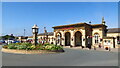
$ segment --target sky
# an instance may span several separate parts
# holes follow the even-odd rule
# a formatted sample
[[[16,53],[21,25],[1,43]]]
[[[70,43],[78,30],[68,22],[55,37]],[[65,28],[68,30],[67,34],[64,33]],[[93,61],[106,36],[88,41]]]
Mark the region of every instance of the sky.
[[[39,33],[43,33],[44,32],[44,28],[45,26],[48,32],[53,32],[53,28],[51,27],[55,26],[71,24],[84,22],[88,23],[89,21],[93,22],[90,24],[101,24],[102,18],[103,16],[106,22],[106,26],[107,24],[108,28],[117,28],[118,26],[118,3],[116,2],[3,2],[2,5],[2,35],[13,34],[16,36],[20,36],[24,35],[24,29],[26,30],[25,33],[26,36],[31,36],[32,34],[32,29],[31,29],[34,24],[37,24],[39,28]]]

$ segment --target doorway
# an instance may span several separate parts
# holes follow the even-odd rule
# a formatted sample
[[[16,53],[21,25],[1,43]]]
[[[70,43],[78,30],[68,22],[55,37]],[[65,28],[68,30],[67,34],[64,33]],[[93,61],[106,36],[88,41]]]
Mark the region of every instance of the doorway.
[[[82,36],[81,32],[77,31],[75,34],[75,46],[82,46]]]
[[[71,45],[70,42],[70,36],[71,38],[70,32],[66,32],[65,35],[65,46],[70,46]]]

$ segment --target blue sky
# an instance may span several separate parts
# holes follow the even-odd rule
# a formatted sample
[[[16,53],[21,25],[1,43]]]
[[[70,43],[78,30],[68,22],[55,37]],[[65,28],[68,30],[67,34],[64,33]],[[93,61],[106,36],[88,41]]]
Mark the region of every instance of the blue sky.
[[[103,16],[104,16],[106,23],[108,26],[108,28],[117,28],[118,26],[118,3],[116,2],[3,2],[2,5],[2,13],[3,31],[3,35],[9,34],[13,34],[17,36],[24,35],[24,29],[26,29],[26,35],[30,36],[32,33],[31,27],[35,24],[37,24],[39,28],[39,33],[40,33],[44,32],[43,28],[46,27],[48,32],[52,32],[53,30],[52,28],[53,26],[62,25],[70,24],[84,22],[88,23],[90,20],[92,23],[93,24],[100,24]]]

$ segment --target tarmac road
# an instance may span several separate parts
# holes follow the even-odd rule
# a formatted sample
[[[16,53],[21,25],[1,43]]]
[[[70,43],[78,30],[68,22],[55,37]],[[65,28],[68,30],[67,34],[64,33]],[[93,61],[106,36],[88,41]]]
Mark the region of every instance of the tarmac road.
[[[14,54],[6,53],[2,53],[2,65],[5,66],[118,66],[118,53],[116,52],[99,51],[89,50],[75,49],[65,48],[65,51],[67,51],[63,53],[47,54],[26,54],[28,55],[24,54]]]

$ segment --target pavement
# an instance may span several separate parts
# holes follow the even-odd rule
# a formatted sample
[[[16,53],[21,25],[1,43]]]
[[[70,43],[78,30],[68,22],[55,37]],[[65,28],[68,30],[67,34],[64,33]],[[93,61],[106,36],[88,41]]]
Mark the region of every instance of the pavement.
[[[115,52],[120,52],[119,48],[111,48],[110,51],[108,50],[103,49],[105,48],[96,48],[95,52],[96,51],[104,51]],[[93,48],[91,49],[87,48],[83,48],[83,49],[80,47],[73,47],[65,46],[64,48],[76,49],[89,50],[95,50]]]
[[[90,50],[80,49],[68,48],[64,48],[65,52],[63,53],[47,54],[18,54],[6,53],[2,53],[2,65],[5,66],[118,66],[118,54],[117,52],[107,51]]]

